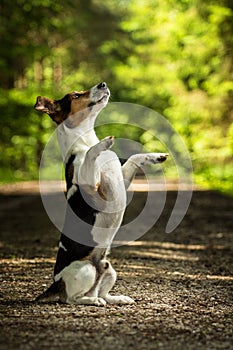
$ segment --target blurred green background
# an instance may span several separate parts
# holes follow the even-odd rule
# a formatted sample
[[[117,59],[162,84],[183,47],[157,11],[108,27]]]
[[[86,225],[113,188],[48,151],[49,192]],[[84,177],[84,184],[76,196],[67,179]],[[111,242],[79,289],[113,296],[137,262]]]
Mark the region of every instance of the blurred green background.
[[[44,146],[55,127],[48,117],[39,117],[33,108],[37,94],[59,99],[68,91],[86,89],[101,81],[106,81],[111,89],[112,101],[131,102],[149,107],[165,116],[184,140],[189,150],[193,162],[195,182],[205,187],[232,193],[233,111],[233,0],[144,0],[66,0],[15,0],[13,4],[7,0],[1,0],[0,7],[0,110],[1,114],[0,121],[1,138],[0,179],[2,183],[16,181],[37,179],[39,162]],[[127,137],[145,143],[147,148],[156,151],[153,147],[154,140],[133,128],[127,130]],[[116,136],[125,138],[125,130],[117,125]],[[103,137],[108,133],[105,127]]]

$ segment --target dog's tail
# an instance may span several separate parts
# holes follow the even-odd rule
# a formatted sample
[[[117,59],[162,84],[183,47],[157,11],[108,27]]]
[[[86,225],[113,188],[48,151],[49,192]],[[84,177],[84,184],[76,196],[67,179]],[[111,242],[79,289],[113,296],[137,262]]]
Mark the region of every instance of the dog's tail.
[[[53,282],[51,286],[36,298],[35,301],[54,301],[58,299],[61,291],[61,285],[62,281],[61,279],[58,281]]]

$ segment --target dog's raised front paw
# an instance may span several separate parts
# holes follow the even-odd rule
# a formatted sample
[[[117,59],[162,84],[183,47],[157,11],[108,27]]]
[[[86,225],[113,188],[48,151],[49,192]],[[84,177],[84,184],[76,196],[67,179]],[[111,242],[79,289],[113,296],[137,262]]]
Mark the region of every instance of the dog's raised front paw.
[[[112,136],[108,136],[95,145],[91,147],[87,153],[87,158],[88,156],[89,160],[94,161],[101,153],[102,152],[107,150],[113,145],[114,141],[114,137]]]
[[[163,153],[149,153],[145,155],[145,164],[146,164],[153,163],[151,164],[161,163],[165,161],[167,159],[168,155],[169,154]]]
[[[142,154],[138,154],[132,155],[129,159],[129,161],[135,164],[136,166],[141,167],[142,167],[147,164],[155,164],[164,162],[167,159],[168,155],[167,153],[144,153]],[[127,162],[126,163],[127,165]]]
[[[96,146],[100,146],[98,147],[102,148],[102,151],[109,149],[113,144],[114,142],[114,136],[109,136],[100,141],[100,143]]]

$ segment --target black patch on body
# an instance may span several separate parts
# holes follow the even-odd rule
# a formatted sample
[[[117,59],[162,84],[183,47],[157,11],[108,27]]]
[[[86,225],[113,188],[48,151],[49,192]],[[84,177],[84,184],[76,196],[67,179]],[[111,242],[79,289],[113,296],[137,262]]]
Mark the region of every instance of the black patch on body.
[[[75,158],[75,155],[71,155],[66,164],[65,169],[65,173],[66,185],[67,191],[69,190],[72,185],[72,181],[73,177],[74,167],[73,162]]]
[[[58,274],[62,269],[69,265],[73,261],[85,259],[93,250],[96,244],[93,240],[91,232],[95,222],[95,216],[99,212],[87,203],[91,203],[91,197],[86,201],[83,196],[78,185],[77,186],[77,191],[69,198],[68,203],[63,230],[60,239],[61,244],[65,248],[59,247],[56,262],[54,269],[54,275]],[[71,155],[66,165],[65,173],[67,186],[67,191],[72,185],[73,172],[74,170],[73,163],[76,155]],[[77,217],[80,219],[77,222]]]
[[[60,247],[59,248],[57,255],[56,263],[54,269],[54,275],[56,275],[60,272],[67,266],[68,266],[74,261],[81,260],[87,258],[94,248],[95,247],[91,246],[84,245],[73,240],[63,234],[61,234],[60,241],[65,249],[64,249]]]

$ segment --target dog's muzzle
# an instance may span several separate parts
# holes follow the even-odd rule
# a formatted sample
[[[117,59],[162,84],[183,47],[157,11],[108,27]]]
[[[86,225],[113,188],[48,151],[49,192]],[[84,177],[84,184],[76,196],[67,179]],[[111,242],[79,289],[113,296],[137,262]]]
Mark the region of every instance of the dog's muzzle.
[[[90,97],[92,104],[92,105],[101,103],[102,101],[105,105],[107,103],[110,95],[110,91],[108,88],[106,83],[104,82],[102,82],[92,88],[90,93]]]

